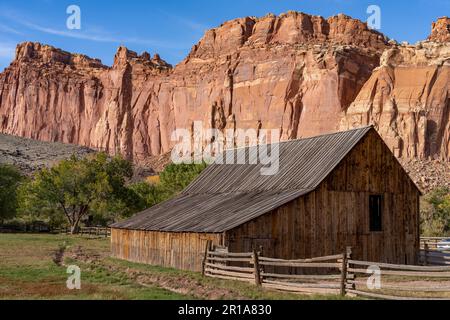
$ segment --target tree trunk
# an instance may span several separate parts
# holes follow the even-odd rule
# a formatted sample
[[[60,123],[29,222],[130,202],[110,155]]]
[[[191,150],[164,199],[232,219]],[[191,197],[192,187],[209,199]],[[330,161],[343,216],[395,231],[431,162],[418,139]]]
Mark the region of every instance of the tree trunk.
[[[70,231],[71,235],[75,235],[79,233],[78,227],[79,223],[77,221],[75,224],[71,225],[71,229]]]

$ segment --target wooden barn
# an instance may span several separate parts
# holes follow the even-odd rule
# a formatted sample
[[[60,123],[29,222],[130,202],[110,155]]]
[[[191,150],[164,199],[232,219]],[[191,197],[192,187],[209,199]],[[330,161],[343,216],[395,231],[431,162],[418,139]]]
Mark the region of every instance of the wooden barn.
[[[280,161],[278,174],[271,176],[262,176],[260,170],[263,165],[211,165],[178,197],[147,210],[125,221],[112,225],[112,253],[114,257],[131,261],[195,271],[201,270],[202,260],[208,239],[216,245],[228,247],[230,252],[250,252],[253,248],[262,246],[265,256],[283,259],[295,259],[316,257],[342,253],[347,245],[353,247],[353,257],[360,260],[401,264],[416,264],[419,248],[419,198],[421,193],[374,128],[366,127],[359,129],[317,137],[280,143]],[[253,148],[248,148],[247,153],[252,152]]]

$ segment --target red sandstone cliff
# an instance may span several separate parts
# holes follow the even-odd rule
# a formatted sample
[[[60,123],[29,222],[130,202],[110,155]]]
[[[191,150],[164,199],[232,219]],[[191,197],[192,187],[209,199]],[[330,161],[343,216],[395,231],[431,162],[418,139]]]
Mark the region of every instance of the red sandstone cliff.
[[[435,42],[450,42],[450,18],[446,17],[442,17],[432,24],[432,32],[428,40]]]
[[[380,59],[394,61],[387,52],[414,50],[389,44],[384,36],[368,29],[364,23],[342,15],[327,19],[294,12],[290,12],[277,17],[272,15],[261,18],[246,18],[230,21],[215,29],[208,31],[183,62],[173,68],[156,55],[152,58],[146,53],[139,55],[125,48],[119,48],[112,68],[101,65],[100,61],[80,55],[73,55],[51,47],[33,43],[19,44],[15,60],[0,76],[0,132],[42,140],[72,143],[114,152],[119,151],[139,163],[149,156],[169,152],[173,144],[170,140],[171,133],[177,128],[191,128],[194,121],[203,121],[205,126],[217,128],[280,128],[283,140],[314,135],[368,122],[364,115],[373,115],[372,108],[366,106],[379,91],[385,100],[385,86],[396,87],[397,83],[382,85],[375,79],[380,73]],[[443,94],[442,88],[448,89],[448,67],[444,61],[441,66],[430,67],[439,69],[438,77],[432,76],[426,91],[421,95],[423,104],[432,111],[432,119],[440,123],[437,127],[428,126],[424,136],[436,131],[434,140],[424,140],[423,152],[412,153],[406,148],[396,148],[399,156],[425,156],[443,153],[448,158],[448,106],[448,97]],[[410,130],[387,129],[401,113],[396,111],[375,119],[388,139],[410,141]],[[449,44],[430,44],[434,49],[432,61],[445,59]],[[445,29],[439,19],[430,37],[432,41],[446,41]],[[425,48],[423,64],[431,64]],[[416,74],[418,78],[429,77],[429,72]],[[402,52],[393,55],[409,61]],[[407,122],[412,126],[420,127],[420,122]],[[417,68],[414,63],[404,62],[412,69]]]
[[[346,113],[341,123],[341,130],[373,123],[398,157],[415,158],[435,158],[450,161],[450,155],[450,19],[444,18],[434,23],[432,33],[428,41],[421,42],[414,46],[406,45],[395,45],[385,51],[381,59],[381,66],[376,69]]]

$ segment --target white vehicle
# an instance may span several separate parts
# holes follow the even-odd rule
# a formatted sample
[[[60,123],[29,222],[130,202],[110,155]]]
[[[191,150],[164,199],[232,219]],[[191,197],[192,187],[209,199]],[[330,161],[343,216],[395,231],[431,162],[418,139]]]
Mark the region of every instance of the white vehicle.
[[[449,250],[450,248],[450,239],[445,239],[443,240],[437,244],[437,249],[442,250]]]

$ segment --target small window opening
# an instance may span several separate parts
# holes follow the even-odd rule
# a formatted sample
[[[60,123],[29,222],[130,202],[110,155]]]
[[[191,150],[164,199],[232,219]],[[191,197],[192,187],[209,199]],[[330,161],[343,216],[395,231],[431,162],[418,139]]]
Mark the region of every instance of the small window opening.
[[[370,223],[370,231],[373,232],[379,232],[383,231],[382,226],[382,196],[380,195],[371,195],[369,201]]]

